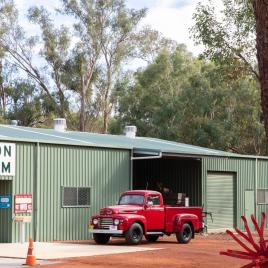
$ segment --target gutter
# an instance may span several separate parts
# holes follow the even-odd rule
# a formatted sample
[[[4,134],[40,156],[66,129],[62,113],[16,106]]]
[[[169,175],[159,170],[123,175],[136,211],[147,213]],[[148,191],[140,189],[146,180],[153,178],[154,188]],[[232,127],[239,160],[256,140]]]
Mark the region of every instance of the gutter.
[[[131,160],[138,160],[153,159],[157,159],[162,158],[162,152],[160,151],[158,155],[153,156],[149,156],[135,157],[134,158],[132,155]]]

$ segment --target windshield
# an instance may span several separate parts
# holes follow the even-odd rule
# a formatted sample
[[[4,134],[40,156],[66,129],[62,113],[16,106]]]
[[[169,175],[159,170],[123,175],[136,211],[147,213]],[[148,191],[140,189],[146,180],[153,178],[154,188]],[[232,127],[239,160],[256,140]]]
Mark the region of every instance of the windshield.
[[[143,205],[144,203],[144,195],[134,194],[128,194],[130,195],[125,195],[121,196],[120,200],[119,201],[119,205],[129,205],[127,204]]]

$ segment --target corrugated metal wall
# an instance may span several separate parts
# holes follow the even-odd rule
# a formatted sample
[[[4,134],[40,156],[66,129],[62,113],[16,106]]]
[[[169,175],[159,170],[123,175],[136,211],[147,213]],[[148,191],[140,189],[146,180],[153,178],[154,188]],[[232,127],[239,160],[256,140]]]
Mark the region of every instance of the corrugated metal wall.
[[[16,146],[16,174],[14,177],[8,176],[0,176],[0,181],[2,181],[0,185],[2,194],[8,193],[12,194],[12,202],[14,203],[14,198],[14,194],[33,193],[33,184],[35,173],[35,166],[34,162],[35,156],[35,145],[30,143],[17,143]],[[12,203],[12,209],[5,209],[5,213],[1,215],[1,223],[2,221],[8,225],[1,225],[0,230],[9,234],[6,236],[9,240],[5,242],[12,242],[19,241],[19,224],[13,221],[14,211],[14,205]],[[26,224],[26,237],[32,236],[32,224]],[[3,187],[7,181],[11,182],[10,184],[6,184],[5,188]],[[22,215],[30,215],[24,213]]]
[[[210,172],[233,172],[237,181],[236,182],[237,193],[236,200],[236,209],[237,227],[242,228],[243,226],[241,216],[245,214],[245,190],[251,190],[255,191],[256,163],[256,159],[242,158],[235,158],[213,157],[204,157],[202,160],[202,180],[203,188],[202,193],[204,205],[206,209],[206,204],[207,174]],[[268,160],[257,160],[257,188],[268,188]],[[267,205],[256,205],[257,213],[260,218],[260,212],[264,211],[264,212],[268,213]]]
[[[33,220],[31,224],[27,224],[26,237],[32,236],[38,241],[83,239],[87,239],[87,224],[88,218],[103,206],[115,203],[120,193],[125,190],[131,188],[130,181],[130,150],[103,149],[99,148],[51,145],[17,142],[16,147],[16,175],[12,177],[0,176],[0,193],[4,194],[9,193],[15,194],[24,193],[33,193],[34,205]],[[255,190],[255,182],[257,183],[257,188],[268,189],[268,160],[257,160],[257,181],[255,181],[256,165],[255,159],[214,157],[202,157],[202,161],[190,159],[165,159],[142,161],[138,160],[133,162],[133,182],[143,187],[147,179],[151,179],[155,182],[160,179],[167,179],[167,184],[175,183],[173,187],[182,191],[187,192],[190,197],[191,205],[206,205],[206,191],[207,173],[212,172],[231,172],[235,174],[237,191],[236,203],[237,209],[237,224],[241,229],[242,223],[240,216],[245,212],[244,200],[245,190]],[[92,204],[90,208],[61,208],[61,186],[84,186],[91,187],[91,200]],[[12,221],[13,213],[13,209],[1,210],[0,232],[4,241],[13,242],[19,242],[19,225]],[[262,210],[268,214],[268,205],[257,205],[258,216]]]
[[[257,179],[257,188],[262,189],[268,189],[268,160],[258,160],[258,164]],[[257,205],[257,209],[259,218],[259,222],[260,222],[261,212],[265,212],[267,217],[268,217],[268,204],[259,204],[261,205]],[[267,226],[268,228],[268,224],[267,222]]]
[[[115,204],[121,192],[130,188],[130,152],[125,150],[119,150],[66,146],[45,145],[41,144],[39,150],[39,172],[37,178],[37,205],[36,224],[37,228],[36,233],[36,241],[88,239],[88,233],[87,226],[89,217],[98,211],[103,206]],[[80,208],[62,207],[61,192],[62,186],[71,187],[91,187],[91,207]]]
[[[88,239],[88,229],[87,231],[88,218],[93,214],[99,211],[101,207],[115,203],[122,192],[130,188],[130,150],[125,150],[105,149],[85,147],[65,146],[25,143],[16,143],[16,175],[13,177],[0,176],[0,192],[4,194],[8,192],[12,194],[27,193],[32,193],[34,201],[33,206],[32,223],[27,224],[26,238],[31,236],[37,241],[66,240]],[[62,208],[61,194],[62,186],[73,187],[91,187],[91,206],[82,208]],[[0,232],[7,235],[0,240],[2,242],[20,242],[19,224],[12,222],[14,208],[14,204],[12,209],[6,210],[0,214],[1,218]],[[12,183],[12,190],[10,182],[8,189],[3,182],[8,182],[10,179]],[[4,226],[4,222],[9,223]]]
[[[173,193],[181,192],[186,193],[190,200],[190,205],[194,206],[197,205],[202,206],[201,199],[202,188],[201,181],[201,161],[193,159],[184,159],[179,157],[177,158],[167,158],[147,160],[134,160],[133,165],[133,185],[134,189],[145,189],[147,183],[148,181],[148,189],[156,189],[156,182],[162,182],[164,187],[165,186],[171,189]]]

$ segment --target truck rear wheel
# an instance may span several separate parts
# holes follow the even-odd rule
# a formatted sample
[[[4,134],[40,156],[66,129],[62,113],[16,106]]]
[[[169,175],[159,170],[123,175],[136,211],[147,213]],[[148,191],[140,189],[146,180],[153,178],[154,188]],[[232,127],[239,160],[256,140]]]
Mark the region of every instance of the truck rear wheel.
[[[191,224],[186,223],[184,224],[183,225],[180,231],[181,232],[176,233],[176,237],[178,242],[181,243],[185,244],[189,243],[193,236],[193,231],[190,225]]]
[[[126,232],[125,237],[126,240],[128,244],[132,245],[136,245],[140,243],[142,239],[143,235],[143,229],[139,223],[133,223],[130,227],[128,231]]]
[[[93,234],[93,238],[94,240],[97,244],[101,244],[103,245],[108,243],[110,239],[110,235],[104,234],[95,234],[97,233]]]
[[[156,242],[158,240],[159,236],[160,235],[146,235],[145,237],[148,242]]]

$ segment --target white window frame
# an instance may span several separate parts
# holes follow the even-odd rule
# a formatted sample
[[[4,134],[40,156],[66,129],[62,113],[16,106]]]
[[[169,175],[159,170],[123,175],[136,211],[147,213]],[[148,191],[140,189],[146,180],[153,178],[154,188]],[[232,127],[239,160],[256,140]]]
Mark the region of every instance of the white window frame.
[[[268,205],[268,188],[258,188],[257,191],[257,204],[260,205]],[[265,191],[264,194],[264,201],[267,200],[267,202],[259,202],[259,191]]]

